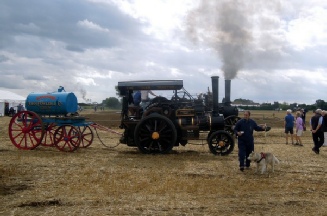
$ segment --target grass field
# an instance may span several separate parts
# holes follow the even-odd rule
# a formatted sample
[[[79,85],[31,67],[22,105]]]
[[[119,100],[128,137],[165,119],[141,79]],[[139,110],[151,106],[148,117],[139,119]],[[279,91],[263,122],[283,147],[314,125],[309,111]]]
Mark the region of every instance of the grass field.
[[[238,168],[237,147],[229,156],[215,156],[210,153],[206,143],[197,142],[176,148],[168,155],[143,155],[136,149],[118,143],[118,135],[107,132],[98,132],[106,147],[95,137],[91,146],[71,153],[59,152],[56,148],[40,146],[30,151],[20,150],[11,144],[8,134],[9,117],[0,117],[0,215],[189,215],[323,215],[327,215],[327,205],[325,201],[327,194],[326,176],[327,147],[322,148],[319,156],[310,151],[313,145],[310,132],[306,131],[303,137],[304,147],[286,145],[283,130],[283,119],[286,112],[252,111],[252,117],[259,123],[266,123],[273,128],[270,132],[255,132],[255,151],[273,152],[281,162],[275,169],[275,173],[269,172],[263,175],[254,173],[254,163],[249,171],[240,172]],[[119,132],[119,115],[114,111],[82,112],[90,120],[111,128]]]

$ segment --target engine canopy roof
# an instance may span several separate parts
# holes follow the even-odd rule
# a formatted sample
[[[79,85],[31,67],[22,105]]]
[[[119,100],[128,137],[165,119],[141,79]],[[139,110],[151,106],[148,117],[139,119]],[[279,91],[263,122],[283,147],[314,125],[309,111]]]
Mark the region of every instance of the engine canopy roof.
[[[137,81],[124,81],[118,82],[118,89],[121,93],[127,90],[179,90],[183,88],[183,80],[141,80]]]

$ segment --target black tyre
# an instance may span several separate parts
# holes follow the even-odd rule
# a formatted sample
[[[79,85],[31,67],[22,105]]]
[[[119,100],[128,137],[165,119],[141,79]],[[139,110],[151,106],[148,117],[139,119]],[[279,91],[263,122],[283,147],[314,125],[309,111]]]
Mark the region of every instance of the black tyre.
[[[228,132],[220,130],[221,131],[216,131],[212,133],[208,139],[208,143],[210,151],[215,155],[222,155],[222,156],[230,154],[233,150],[235,145],[234,139],[233,138]]]
[[[136,125],[134,133],[134,140],[136,144],[141,152],[146,154],[153,153],[159,153],[163,154],[168,153],[172,150],[174,143],[176,143],[177,135],[176,129],[174,125],[170,119],[164,116],[160,115],[156,113],[154,113],[144,118]]]

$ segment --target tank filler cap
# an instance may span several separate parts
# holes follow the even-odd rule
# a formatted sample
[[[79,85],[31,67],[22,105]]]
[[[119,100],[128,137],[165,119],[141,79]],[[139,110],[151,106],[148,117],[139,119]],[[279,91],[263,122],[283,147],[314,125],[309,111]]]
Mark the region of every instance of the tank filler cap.
[[[64,91],[65,93],[65,90],[63,86],[59,86],[58,91],[59,92],[63,92]]]

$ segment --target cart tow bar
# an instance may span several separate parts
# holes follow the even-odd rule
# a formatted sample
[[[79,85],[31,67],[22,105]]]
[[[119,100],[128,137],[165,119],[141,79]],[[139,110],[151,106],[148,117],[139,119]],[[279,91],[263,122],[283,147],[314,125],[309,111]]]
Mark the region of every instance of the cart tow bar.
[[[122,135],[122,133],[115,131],[109,128],[102,125],[96,124],[98,123],[94,123],[89,125],[94,128],[94,129],[98,138],[102,145],[108,148],[113,148],[117,147],[120,143],[118,140],[118,143],[114,146],[109,146],[105,144],[104,144],[99,135],[97,129],[104,131],[109,131],[107,132],[113,133],[118,135]]]

